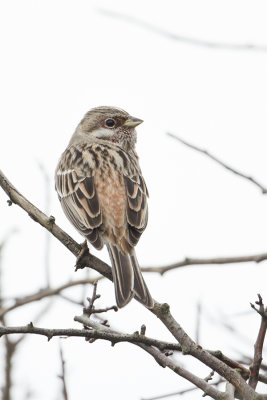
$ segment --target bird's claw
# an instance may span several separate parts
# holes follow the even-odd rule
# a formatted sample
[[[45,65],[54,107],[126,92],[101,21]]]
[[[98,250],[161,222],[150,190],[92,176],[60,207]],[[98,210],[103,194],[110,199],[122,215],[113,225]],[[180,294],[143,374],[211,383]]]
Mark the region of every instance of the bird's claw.
[[[81,245],[81,250],[77,257],[75,267],[75,271],[79,270],[77,269],[82,269],[86,266],[83,262],[84,257],[90,253],[90,251],[87,244],[87,240],[85,240]]]

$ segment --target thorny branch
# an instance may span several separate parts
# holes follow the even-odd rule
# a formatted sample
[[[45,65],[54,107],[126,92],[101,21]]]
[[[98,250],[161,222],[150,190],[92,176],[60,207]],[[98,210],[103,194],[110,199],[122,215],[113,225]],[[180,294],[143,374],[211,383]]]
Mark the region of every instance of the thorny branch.
[[[223,377],[236,388],[236,391],[246,400],[267,400],[267,395],[263,395],[256,393],[252,387],[248,385],[238,371],[228,367],[225,363],[217,358],[197,344],[190,338],[174,318],[171,313],[168,305],[155,302],[154,306],[150,311],[157,316],[169,331],[180,344],[184,354],[189,354],[209,367]],[[0,171],[0,185],[8,195],[12,203],[16,203],[26,211],[37,222],[47,229],[77,257],[81,250],[81,246],[77,244],[74,240],[55,224],[55,219],[51,217],[49,218],[24,197],[17,190]],[[214,399],[222,399],[222,393],[217,390],[202,379],[176,365],[165,355],[155,347],[140,343],[139,346],[152,355],[159,364],[166,366],[189,381],[193,383]],[[90,254],[86,254],[83,261],[83,265],[94,269],[112,281],[111,270],[109,266]],[[9,328],[4,327],[0,329],[0,334],[19,333],[37,333],[30,323],[28,327]],[[47,331],[37,327],[39,334],[47,335]],[[56,335],[55,331],[59,334],[59,330],[54,330],[50,330],[50,336]],[[99,335],[104,333],[103,328],[96,331]],[[84,336],[80,332],[76,333],[77,336]],[[90,337],[91,331],[85,333]]]

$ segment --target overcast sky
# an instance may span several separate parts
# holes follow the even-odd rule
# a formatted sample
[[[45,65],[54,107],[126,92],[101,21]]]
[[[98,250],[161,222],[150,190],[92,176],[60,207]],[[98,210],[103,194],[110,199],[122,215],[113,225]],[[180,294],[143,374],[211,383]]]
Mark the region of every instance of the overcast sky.
[[[245,255],[266,252],[267,234],[267,200],[257,187],[220,167],[204,156],[191,150],[166,135],[168,131],[208,150],[235,168],[256,178],[267,186],[267,48],[266,1],[201,1],[197,0],[133,1],[40,0],[8,1],[0,2],[1,70],[0,80],[1,124],[0,168],[18,189],[41,209],[45,209],[46,185],[38,164],[43,165],[49,176],[49,192],[51,200],[48,212],[56,218],[57,223],[78,241],[83,240],[63,215],[54,190],[53,174],[58,160],[79,121],[90,108],[101,105],[119,106],[145,122],[137,128],[138,136],[137,151],[150,194],[149,207],[149,224],[137,247],[137,254],[141,265],[159,266],[180,260],[187,256],[202,257]],[[239,350],[251,355],[259,321],[257,316],[233,317],[235,313],[249,311],[249,304],[260,293],[266,298],[266,263],[225,266],[196,266],[173,271],[162,278],[154,273],[145,277],[152,294],[158,301],[170,303],[173,314],[194,339],[196,320],[196,305],[200,300],[204,311],[201,326],[201,345],[237,355]],[[169,371],[164,370],[138,349],[126,344],[111,345],[99,341],[90,345],[79,339],[68,339],[62,343],[65,354],[70,399],[99,399],[134,400],[179,390],[190,385]],[[8,231],[17,227],[4,252],[4,296],[20,296],[45,286],[44,259],[45,232],[16,206],[7,207],[5,194],[0,190],[0,239],[4,239]],[[24,343],[16,361],[14,400],[24,400],[26,389],[32,390],[37,400],[60,399],[58,375],[60,368],[58,358],[58,341],[54,339],[48,344],[44,338],[30,337]],[[111,324],[124,332],[134,332],[145,322],[148,335],[168,340],[170,336],[144,307],[134,302],[110,317]],[[73,272],[74,257],[52,237],[50,259],[51,278],[53,287],[72,278],[78,279],[84,277],[85,271]],[[82,312],[81,308],[58,300],[50,311],[37,324],[47,327],[77,327],[72,318]],[[9,314],[9,325],[24,325],[34,318],[41,306],[36,304]],[[114,303],[113,285],[104,281],[98,286],[102,295],[99,305],[106,306]],[[243,334],[235,342],[219,323],[223,320],[233,323]],[[203,377],[210,372],[195,364],[193,369]],[[108,262],[107,252],[91,251],[99,257]],[[200,393],[191,394],[189,399],[200,399]],[[218,43],[223,46],[206,46],[202,43]],[[80,289],[73,294],[79,297]]]

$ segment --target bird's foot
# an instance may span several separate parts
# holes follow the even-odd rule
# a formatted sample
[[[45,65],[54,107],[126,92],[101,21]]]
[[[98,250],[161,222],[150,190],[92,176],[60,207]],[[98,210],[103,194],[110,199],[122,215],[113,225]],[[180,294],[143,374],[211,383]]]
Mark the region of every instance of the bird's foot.
[[[87,244],[87,240],[85,240],[81,245],[81,250],[78,256],[77,257],[75,267],[75,271],[77,271],[79,269],[83,269],[86,265],[85,260],[84,260],[86,256],[90,253],[90,251]]]

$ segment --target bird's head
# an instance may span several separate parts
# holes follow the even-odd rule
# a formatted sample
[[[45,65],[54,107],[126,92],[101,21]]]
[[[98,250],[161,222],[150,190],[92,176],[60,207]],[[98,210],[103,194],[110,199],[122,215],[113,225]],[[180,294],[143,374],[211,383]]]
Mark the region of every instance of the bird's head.
[[[134,148],[136,141],[136,134],[135,127],[143,122],[142,120],[131,116],[125,111],[119,108],[104,106],[100,107],[94,108],[87,112],[74,133],[71,143],[78,141],[92,141],[94,142],[103,141],[111,142],[118,145],[127,150]]]

